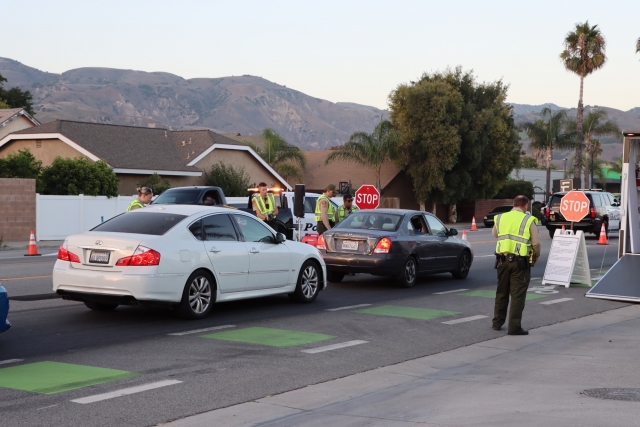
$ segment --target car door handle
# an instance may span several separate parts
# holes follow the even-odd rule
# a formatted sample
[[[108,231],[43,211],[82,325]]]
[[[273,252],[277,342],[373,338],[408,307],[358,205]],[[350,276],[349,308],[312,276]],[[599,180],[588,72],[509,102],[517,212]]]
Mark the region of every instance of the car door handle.
[[[210,250],[210,252],[217,253],[221,251],[221,250],[216,247],[212,247]]]
[[[260,251],[256,248],[255,247],[251,249],[250,252],[253,253],[259,253]]]

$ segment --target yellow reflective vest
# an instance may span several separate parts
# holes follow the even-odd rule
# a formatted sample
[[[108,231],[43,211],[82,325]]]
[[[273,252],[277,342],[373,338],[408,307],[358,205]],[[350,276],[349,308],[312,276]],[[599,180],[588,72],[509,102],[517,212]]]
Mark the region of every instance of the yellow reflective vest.
[[[520,256],[528,256],[531,246],[531,239],[530,226],[537,219],[531,215],[526,214],[518,210],[514,210],[498,215],[495,219],[495,225],[498,235],[498,239],[495,252],[504,254],[508,253]]]
[[[322,200],[326,200],[328,204],[327,213],[328,220],[333,222],[333,220],[335,217],[335,208],[332,202],[326,195],[322,194],[317,200],[315,210],[315,218],[314,216],[316,222],[320,222],[322,221],[320,205]]]
[[[345,211],[346,209],[344,205],[341,205],[338,209],[337,220],[338,222],[343,220],[345,217]],[[351,209],[351,213],[353,213],[358,210],[359,210],[357,206],[356,205],[352,205]]]
[[[275,211],[275,196],[271,193],[267,193],[267,198],[268,200],[269,206],[268,209],[263,198],[259,194],[255,194],[253,197],[257,207],[261,214],[266,218]]]
[[[143,208],[145,207],[144,204],[137,199],[135,199],[135,200],[131,202],[127,209],[127,212],[132,210],[135,208],[133,207]]]

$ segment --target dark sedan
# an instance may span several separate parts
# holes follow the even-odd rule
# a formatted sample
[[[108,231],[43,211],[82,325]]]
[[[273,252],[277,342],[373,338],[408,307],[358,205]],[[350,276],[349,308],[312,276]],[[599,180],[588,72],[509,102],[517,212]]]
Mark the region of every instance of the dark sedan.
[[[511,205],[502,205],[504,206],[499,206],[485,216],[484,217],[484,223],[485,227],[490,228],[494,226],[494,224],[495,216],[499,215],[499,214],[511,211],[514,207]]]
[[[345,274],[362,273],[395,277],[400,286],[409,287],[414,285],[419,274],[451,272],[456,279],[466,279],[473,260],[473,252],[469,243],[456,237],[457,230],[448,228],[433,215],[425,212],[394,209],[358,210],[318,238],[317,249],[321,252],[327,267],[327,279],[332,282],[340,282]]]

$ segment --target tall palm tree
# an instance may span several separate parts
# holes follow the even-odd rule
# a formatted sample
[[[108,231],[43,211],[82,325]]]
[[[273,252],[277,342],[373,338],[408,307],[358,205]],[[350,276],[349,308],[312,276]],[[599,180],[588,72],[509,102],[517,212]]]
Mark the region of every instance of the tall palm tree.
[[[377,189],[381,189],[381,169],[384,164],[390,160],[393,151],[399,139],[399,134],[392,126],[389,120],[382,119],[371,134],[364,132],[354,132],[351,136],[349,141],[339,148],[332,151],[325,160],[325,165],[335,160],[339,160],[373,168],[375,172]]]
[[[525,123],[521,125],[531,140],[530,148],[537,150],[546,152],[546,171],[545,200],[547,200],[551,189],[551,163],[553,156],[553,152],[555,148],[570,148],[574,147],[575,131],[565,132],[567,118],[564,109],[555,113],[549,108],[545,107],[540,113],[542,117],[534,122]]]
[[[617,157],[612,160],[614,161],[610,163],[610,170],[615,173],[622,174],[622,170],[623,162],[622,157]]]
[[[288,180],[293,178],[300,182],[304,180],[304,169],[306,165],[306,158],[301,149],[286,142],[285,139],[270,128],[265,128],[262,133],[264,144],[262,148],[253,144],[249,144],[254,151],[259,155],[281,175],[284,179]]]
[[[600,141],[593,137],[597,135],[602,136],[608,135],[615,136],[619,135],[621,131],[618,125],[614,122],[607,120],[607,112],[603,109],[591,109],[588,113],[583,122],[581,133],[584,139],[585,162],[584,167],[584,182],[585,188],[591,188],[591,168],[592,160],[596,158],[602,151],[600,145]]]
[[[636,53],[640,52],[640,39],[639,37],[636,43]]]
[[[607,59],[605,52],[605,40],[597,25],[590,26],[588,22],[575,24],[575,29],[567,34],[564,41],[564,51],[559,55],[566,69],[576,74],[580,77],[580,89],[577,113],[576,129],[578,133],[576,136],[580,139],[583,126],[583,94],[584,78],[598,69],[604,66]],[[580,172],[582,165],[582,144],[575,144],[575,152],[574,177],[580,179]]]

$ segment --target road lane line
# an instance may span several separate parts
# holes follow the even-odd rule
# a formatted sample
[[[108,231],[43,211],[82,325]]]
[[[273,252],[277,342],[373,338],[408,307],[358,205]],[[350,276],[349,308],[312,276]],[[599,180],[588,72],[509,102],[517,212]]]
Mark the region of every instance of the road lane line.
[[[458,290],[454,290],[439,292],[433,294],[435,295],[441,295],[446,294],[459,292],[468,291],[468,289],[456,289]]]
[[[222,329],[231,328],[235,327],[235,325],[223,325],[221,326],[217,326],[213,327],[194,330],[176,333],[171,333],[167,335],[174,336],[179,336],[198,333],[203,332]]]
[[[20,280],[35,279],[46,278],[50,278],[53,276],[51,275],[44,275],[42,276],[30,276],[11,278],[0,278],[0,282],[3,281],[13,281]]]
[[[7,359],[9,360],[0,361],[0,365],[14,363],[23,361],[23,359]]]
[[[82,398],[71,400],[71,402],[83,404],[87,404],[123,396],[142,392],[172,385],[182,383],[182,381],[176,380],[164,380],[139,386],[127,388],[107,393],[84,397]]]
[[[320,347],[304,350],[301,352],[312,354],[343,348],[363,344],[369,341],[357,340],[353,340],[355,341],[350,341],[331,345]]]
[[[462,323],[486,318],[489,316],[483,315],[475,315],[477,316],[473,316],[442,322],[441,323],[449,325],[453,325],[455,324]]]
[[[363,307],[367,306],[371,306],[373,304],[360,304],[356,305],[349,306],[334,308],[330,309],[326,309],[326,311],[337,311],[350,309]]]
[[[548,301],[540,302],[540,304],[545,305],[547,305],[559,303],[573,300],[573,298],[559,298],[561,299],[557,299]]]

